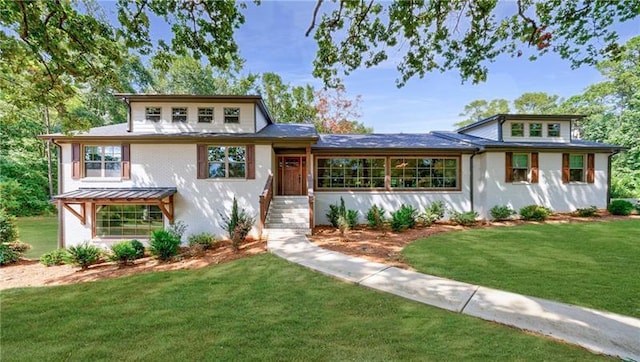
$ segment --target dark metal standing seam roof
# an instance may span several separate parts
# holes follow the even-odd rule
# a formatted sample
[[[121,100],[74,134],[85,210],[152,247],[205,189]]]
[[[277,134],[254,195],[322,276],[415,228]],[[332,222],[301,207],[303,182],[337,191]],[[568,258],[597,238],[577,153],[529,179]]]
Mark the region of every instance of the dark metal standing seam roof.
[[[312,149],[395,149],[436,150],[458,150],[463,151],[476,149],[476,146],[460,141],[454,140],[429,133],[430,134],[361,134],[339,135],[335,134],[327,135],[321,134],[317,144],[312,145]]]
[[[118,200],[141,199],[155,199],[159,200],[177,193],[177,189],[174,187],[165,187],[163,188],[83,188],[58,195],[53,197],[54,200]]]

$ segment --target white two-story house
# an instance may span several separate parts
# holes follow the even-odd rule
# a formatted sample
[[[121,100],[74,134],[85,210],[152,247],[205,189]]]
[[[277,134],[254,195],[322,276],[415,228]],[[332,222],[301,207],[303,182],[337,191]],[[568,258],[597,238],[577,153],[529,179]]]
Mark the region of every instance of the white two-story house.
[[[85,133],[43,135],[59,146],[59,194],[53,198],[59,207],[60,247],[71,246],[87,240],[104,245],[124,239],[147,239],[151,232],[179,219],[188,225],[186,235],[205,231],[225,236],[220,214],[229,212],[234,197],[257,221],[252,233],[254,237],[261,236],[265,227],[310,228],[314,225],[329,223],[325,215],[330,205],[343,198],[348,208],[359,210],[362,217],[374,203],[392,211],[404,203],[422,209],[433,201],[442,200],[452,209],[459,211],[475,210],[484,218],[489,218],[489,209],[495,205],[508,205],[516,209],[529,204],[539,204],[562,213],[593,205],[603,209],[607,205],[611,157],[622,149],[618,146],[578,140],[571,137],[572,122],[581,117],[568,115],[497,115],[452,132],[436,132],[417,134],[321,135],[310,125],[280,124],[271,117],[260,96],[220,96],[116,94],[129,107],[128,123],[94,128]],[[275,210],[272,201],[275,197],[286,208]],[[288,212],[286,205],[297,208],[297,214]]]

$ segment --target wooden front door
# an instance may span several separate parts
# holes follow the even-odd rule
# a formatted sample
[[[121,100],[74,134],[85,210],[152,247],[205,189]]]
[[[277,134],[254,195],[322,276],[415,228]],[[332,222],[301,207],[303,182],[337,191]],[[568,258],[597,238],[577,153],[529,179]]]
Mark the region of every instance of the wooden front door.
[[[279,174],[278,191],[278,195],[304,195],[306,186],[306,157],[302,156],[280,156],[278,159],[278,170]]]

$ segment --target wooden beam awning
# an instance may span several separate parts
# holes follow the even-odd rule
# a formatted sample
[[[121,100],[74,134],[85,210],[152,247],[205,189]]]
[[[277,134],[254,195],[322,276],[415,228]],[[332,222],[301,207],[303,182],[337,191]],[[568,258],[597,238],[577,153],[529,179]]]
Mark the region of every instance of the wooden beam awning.
[[[157,205],[171,223],[174,219],[174,210],[173,199],[174,195],[178,190],[174,187],[165,187],[163,188],[83,188],[54,196],[53,200],[79,218],[83,225],[86,224],[86,204],[146,204]],[[71,205],[76,205],[79,209],[74,209]]]

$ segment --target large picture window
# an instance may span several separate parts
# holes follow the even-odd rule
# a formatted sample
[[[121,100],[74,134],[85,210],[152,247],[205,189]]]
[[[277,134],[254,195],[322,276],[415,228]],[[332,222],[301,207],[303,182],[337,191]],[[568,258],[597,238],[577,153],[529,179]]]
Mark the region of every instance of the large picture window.
[[[96,228],[95,232],[97,237],[148,237],[151,232],[155,230],[163,229],[163,215],[159,207],[155,205],[125,204],[116,204],[112,205],[96,205],[96,213],[95,217],[96,223]]]
[[[390,158],[390,176],[391,188],[415,188],[438,189],[453,189],[458,187],[458,158]]]
[[[246,178],[246,148],[237,146],[208,146],[207,150],[208,170],[208,178]]]
[[[319,158],[317,161],[317,188],[385,188],[385,158]]]
[[[99,145],[101,146],[84,146],[84,177],[121,177],[122,157],[121,146],[115,146],[111,145],[107,146]]]

